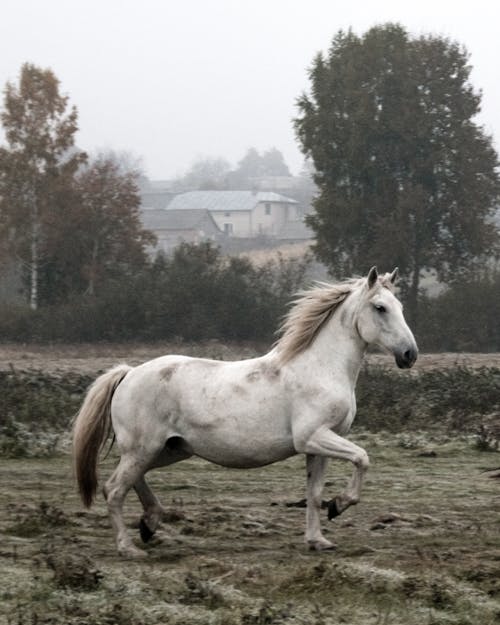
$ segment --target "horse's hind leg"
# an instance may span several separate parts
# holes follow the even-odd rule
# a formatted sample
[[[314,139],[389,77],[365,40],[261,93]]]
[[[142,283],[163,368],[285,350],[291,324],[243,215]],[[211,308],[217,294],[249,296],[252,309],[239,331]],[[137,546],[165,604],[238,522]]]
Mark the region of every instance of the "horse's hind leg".
[[[159,501],[147,483],[144,476],[141,476],[138,481],[134,484],[134,488],[140,500],[145,513],[141,516],[139,528],[142,541],[146,544],[152,538],[163,516],[164,510]]]
[[[133,486],[142,504],[144,510],[144,514],[141,518],[139,528],[142,541],[146,543],[151,539],[163,517],[165,510],[147,483],[143,474]],[[167,442],[166,447],[158,454],[150,468],[157,468],[175,463],[190,457],[190,453],[181,449],[170,449]]]
[[[143,476],[145,469],[144,465],[140,462],[135,455],[127,454],[122,456],[117,467],[105,485],[104,490],[111,522],[115,532],[117,548],[120,555],[127,557],[145,557],[146,553],[142,550],[134,546],[126,528],[123,517],[123,505],[125,497],[128,492]]]

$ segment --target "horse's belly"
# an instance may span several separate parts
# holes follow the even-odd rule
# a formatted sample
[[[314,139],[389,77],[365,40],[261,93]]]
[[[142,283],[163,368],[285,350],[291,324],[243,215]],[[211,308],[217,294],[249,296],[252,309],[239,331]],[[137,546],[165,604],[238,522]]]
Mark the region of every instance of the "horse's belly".
[[[296,453],[291,433],[288,428],[282,427],[275,421],[267,424],[258,420],[251,422],[242,423],[235,419],[227,418],[202,429],[188,426],[184,429],[183,436],[192,453],[198,456],[220,465],[235,468],[246,468],[262,466],[286,459]]]
[[[272,448],[266,448],[258,447],[252,448],[248,446],[243,447],[233,446],[228,447],[220,444],[220,441],[215,441],[213,445],[205,444],[193,447],[193,453],[198,456],[213,463],[230,468],[254,468],[263,466],[277,462],[296,454],[296,451],[292,444],[286,443],[275,444]]]

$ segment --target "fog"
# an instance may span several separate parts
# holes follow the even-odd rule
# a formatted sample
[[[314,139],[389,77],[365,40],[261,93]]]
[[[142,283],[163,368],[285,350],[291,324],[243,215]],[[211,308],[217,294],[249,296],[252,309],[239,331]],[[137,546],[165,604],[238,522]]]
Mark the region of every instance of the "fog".
[[[264,151],[274,146],[280,150],[293,173],[298,173],[304,160],[297,146],[292,124],[297,96],[308,87],[307,69],[317,51],[326,51],[335,32],[351,27],[360,34],[375,24],[397,20],[413,34],[432,33],[447,36],[465,45],[471,56],[473,85],[483,91],[483,110],[480,121],[498,142],[500,135],[500,91],[497,66],[500,41],[497,35],[499,6],[483,0],[471,4],[424,0],[418,3],[358,0],[348,3],[331,0],[285,0],[242,2],[227,0],[193,0],[175,1],[89,0],[3,0],[0,24],[0,85],[16,80],[24,61],[52,69],[61,82],[61,87],[79,111],[78,146],[90,152],[105,148],[129,152],[140,159],[148,177],[165,179],[181,174],[199,157],[222,156],[234,166],[251,146]]]

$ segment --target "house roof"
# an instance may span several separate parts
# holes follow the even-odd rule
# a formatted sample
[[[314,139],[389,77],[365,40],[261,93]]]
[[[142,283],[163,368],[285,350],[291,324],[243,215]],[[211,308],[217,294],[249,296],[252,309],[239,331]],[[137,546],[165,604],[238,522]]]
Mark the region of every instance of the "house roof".
[[[276,202],[292,204],[297,204],[295,200],[274,192],[232,191],[193,191],[180,194],[174,197],[167,208],[168,211],[174,210],[205,209],[211,211],[252,211],[259,202]]]
[[[219,230],[219,229],[209,212],[205,209],[193,209],[179,210],[167,208],[169,209],[145,209],[141,210],[141,220],[144,228],[155,231],[160,230],[190,230],[199,228],[202,224],[206,224],[207,220],[212,224],[214,229]]]
[[[168,191],[148,191],[150,190],[141,192],[141,204],[143,208],[153,209],[162,209],[166,208],[172,199],[175,193]]]

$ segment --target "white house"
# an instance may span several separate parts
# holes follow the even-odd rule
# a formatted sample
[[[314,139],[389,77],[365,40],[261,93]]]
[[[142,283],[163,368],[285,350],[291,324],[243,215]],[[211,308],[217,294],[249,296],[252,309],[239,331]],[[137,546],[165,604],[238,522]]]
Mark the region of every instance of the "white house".
[[[176,195],[168,205],[166,210],[184,210],[203,209],[208,210],[221,231],[230,236],[243,238],[264,235],[272,237],[277,237],[287,223],[297,221],[297,201],[274,192],[250,191],[192,191]]]

